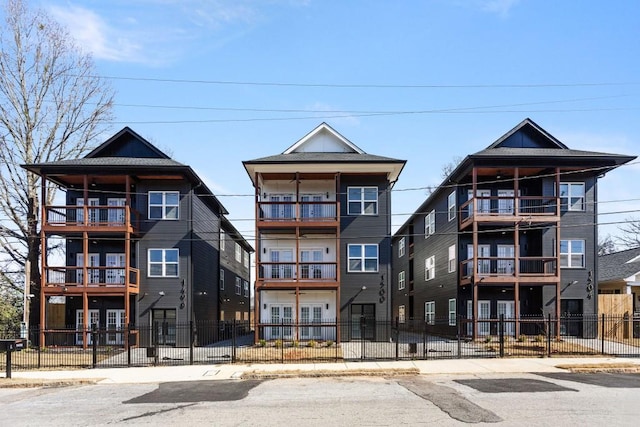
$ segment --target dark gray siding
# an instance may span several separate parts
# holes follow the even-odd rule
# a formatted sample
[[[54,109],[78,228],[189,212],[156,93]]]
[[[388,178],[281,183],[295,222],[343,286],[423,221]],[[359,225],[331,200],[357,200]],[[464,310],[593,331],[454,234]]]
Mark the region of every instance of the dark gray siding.
[[[225,228],[223,223],[222,227],[225,232],[225,241],[224,250],[220,250],[220,266],[224,271],[225,289],[220,291],[220,308],[224,313],[224,319],[221,320],[231,321],[235,319],[235,313],[240,312],[243,317],[245,312],[251,314],[250,303],[250,292],[252,285],[250,282],[250,261],[249,267],[245,267],[244,262],[245,257],[250,256],[240,237],[231,229]],[[240,241],[242,252],[242,261],[238,262],[235,255],[236,245]],[[236,278],[240,278],[241,282],[240,296],[236,292]],[[245,281],[249,286],[249,297],[244,297],[244,285]]]

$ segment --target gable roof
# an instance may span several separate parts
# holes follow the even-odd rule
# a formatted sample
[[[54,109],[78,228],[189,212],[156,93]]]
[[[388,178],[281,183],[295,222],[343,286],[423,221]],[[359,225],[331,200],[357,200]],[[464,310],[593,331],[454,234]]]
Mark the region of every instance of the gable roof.
[[[131,157],[126,155],[126,149],[127,145],[136,144],[138,151],[136,154],[136,158],[160,158],[169,159],[170,157],[156,147],[134,131],[128,127],[124,128],[86,155],[85,158],[106,157]]]
[[[489,149],[497,148],[502,146],[514,135],[519,132],[531,133],[536,134],[541,137],[547,140],[545,141],[541,141],[544,145],[548,145],[548,148],[563,149],[569,148],[529,118],[525,118],[525,119],[486,148]]]
[[[598,282],[617,281],[622,281],[630,277],[640,273],[640,247],[604,255],[598,257]]]
[[[301,152],[303,147],[308,144],[324,132],[328,133],[336,141],[349,151],[361,154],[365,154],[365,152],[339,133],[326,123],[323,122],[310,132],[291,146],[285,150],[282,154],[290,154],[296,152]]]

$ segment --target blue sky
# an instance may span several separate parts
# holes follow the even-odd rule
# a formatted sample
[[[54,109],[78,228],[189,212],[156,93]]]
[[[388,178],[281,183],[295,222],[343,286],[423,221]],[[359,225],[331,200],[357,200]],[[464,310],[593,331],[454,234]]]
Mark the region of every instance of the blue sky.
[[[39,3],[68,28],[83,48],[93,53],[99,74],[111,78],[116,92],[115,119],[110,134],[127,125],[183,163],[193,167],[230,211],[229,218],[250,239],[253,235],[253,189],[241,161],[279,153],[324,121],[368,153],[409,160],[395,189],[420,188],[412,191],[396,191],[393,196],[394,230],[426,197],[425,187],[440,184],[442,165],[484,148],[528,116],[571,148],[634,155],[640,154],[640,141],[636,128],[639,116],[640,66],[640,2],[632,0],[609,2],[578,0],[400,0],[396,1],[246,0],[49,0]],[[621,221],[630,216],[640,217],[639,163],[610,172],[600,183],[600,213],[630,211],[622,215],[601,215],[601,223]],[[617,234],[617,225],[603,225],[600,234]]]

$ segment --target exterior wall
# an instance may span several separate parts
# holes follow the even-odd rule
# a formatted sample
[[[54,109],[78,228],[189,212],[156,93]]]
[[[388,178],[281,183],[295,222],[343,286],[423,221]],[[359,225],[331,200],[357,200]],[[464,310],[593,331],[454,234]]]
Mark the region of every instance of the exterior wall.
[[[230,321],[239,320],[245,321],[250,319],[251,314],[250,301],[251,290],[250,273],[251,264],[250,259],[245,263],[245,258],[250,258],[250,254],[244,245],[241,245],[242,262],[237,262],[235,253],[238,236],[230,229],[223,226],[225,240],[224,249],[220,251],[220,258],[219,269],[224,270],[224,290],[220,290],[219,299],[220,308],[217,316],[218,320]],[[236,294],[236,278],[240,278],[241,284],[240,295]],[[245,297],[244,290],[245,282],[249,288],[249,295]],[[218,289],[220,289],[220,284],[219,271],[215,276],[217,280]]]

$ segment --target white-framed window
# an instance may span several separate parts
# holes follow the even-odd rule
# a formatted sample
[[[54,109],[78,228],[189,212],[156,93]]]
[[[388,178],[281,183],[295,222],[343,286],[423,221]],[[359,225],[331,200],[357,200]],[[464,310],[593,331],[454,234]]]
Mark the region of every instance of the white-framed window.
[[[427,281],[432,280],[435,276],[435,256],[431,256],[431,257],[425,259],[425,281]]]
[[[425,322],[430,325],[436,324],[435,323],[435,301],[427,301],[429,302],[425,302]]]
[[[245,268],[249,268],[250,259],[250,255],[249,251],[245,251],[243,257],[243,263]]]
[[[582,182],[574,182],[570,183],[564,182],[560,182],[560,199],[561,209],[571,211],[585,211],[585,184]]]
[[[453,220],[456,216],[456,191],[454,190],[448,197],[448,219],[449,221]]]
[[[221,268],[220,270],[219,287],[220,290],[224,290],[225,288],[225,273],[224,269]]]
[[[399,307],[398,314],[398,321],[400,324],[404,324],[405,322],[405,307],[404,305],[400,305]]]
[[[235,244],[235,259],[238,263],[242,263],[242,250],[241,246],[238,242],[234,242]]]
[[[403,237],[399,240],[398,245],[398,257],[400,257],[404,256],[405,252],[405,237]]]
[[[243,281],[243,293],[244,297],[249,297],[249,285],[248,281]]]
[[[235,279],[235,294],[237,295],[241,295],[242,291],[242,282],[241,278],[237,277]]]
[[[220,232],[220,251],[224,251],[225,249],[226,233],[225,231],[221,229]]]
[[[456,244],[449,246],[448,251],[448,272],[451,273],[456,271]]]
[[[347,192],[348,198],[347,202],[348,208],[348,215],[378,215],[378,187],[348,187]]]
[[[401,271],[398,275],[398,289],[401,290],[405,289],[405,271]]]
[[[560,267],[565,268],[585,268],[585,240],[560,240]]]
[[[179,207],[180,193],[177,191],[150,191],[148,194],[148,215],[149,219],[171,220],[175,220],[179,219]]]
[[[348,244],[348,272],[378,272],[378,244]]]
[[[148,249],[148,277],[178,277],[179,249]]]
[[[425,216],[425,238],[426,238],[434,234],[436,229],[435,216],[435,210],[432,210],[430,213]]]
[[[448,322],[449,326],[456,326],[456,299],[449,299],[448,302]]]

